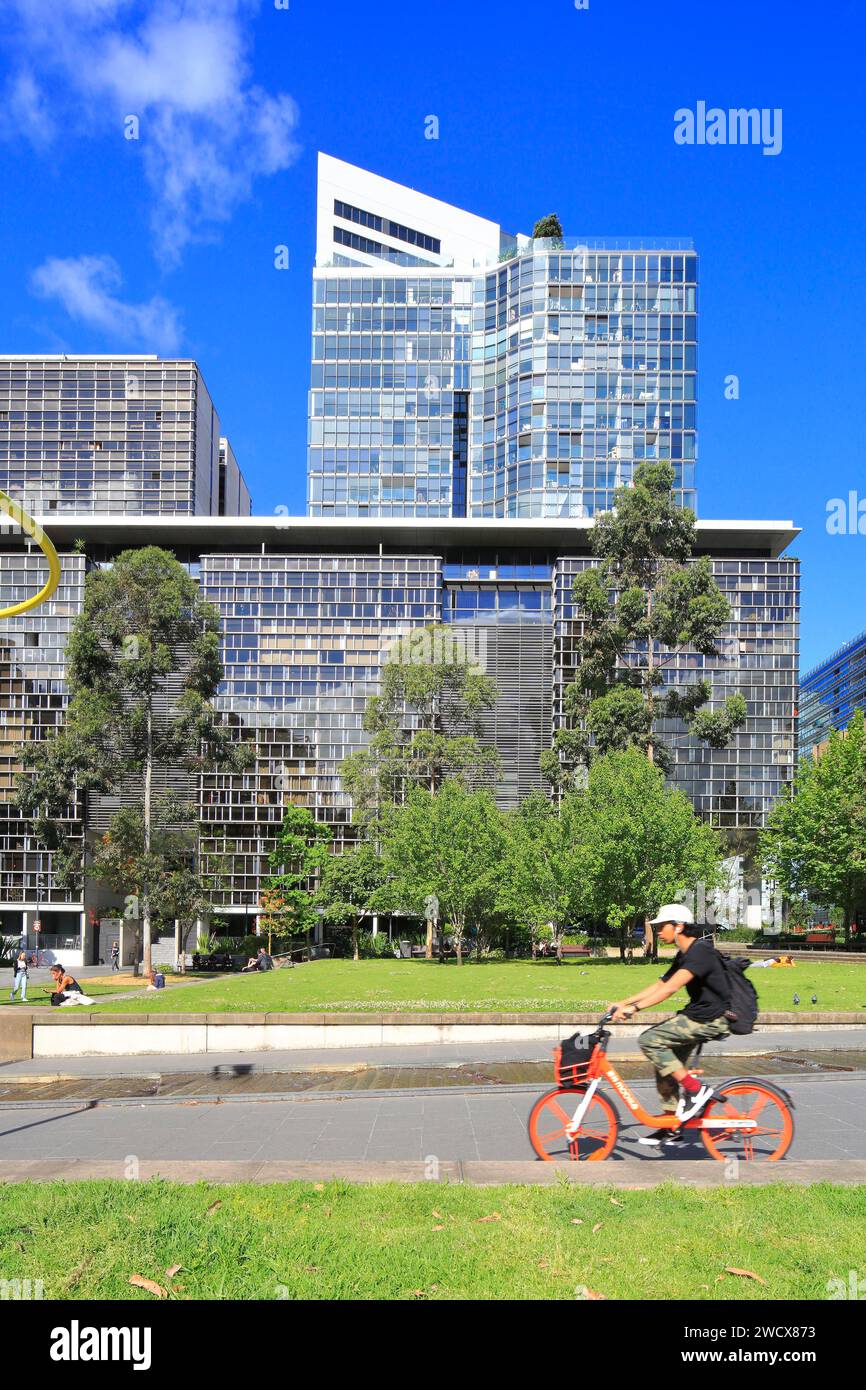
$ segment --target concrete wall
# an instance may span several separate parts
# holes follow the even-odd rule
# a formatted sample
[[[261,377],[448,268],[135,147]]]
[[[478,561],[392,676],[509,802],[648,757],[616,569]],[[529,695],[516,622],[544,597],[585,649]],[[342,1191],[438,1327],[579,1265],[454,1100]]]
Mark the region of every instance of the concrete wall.
[[[331,1051],[345,1048],[515,1041],[548,1041],[552,1044],[578,1031],[590,1031],[598,1020],[571,1016],[505,1015],[439,1015],[216,1014],[101,1015],[65,1012],[32,1015],[32,1057],[49,1058],[89,1056],[191,1055],[218,1052],[256,1053],[308,1049]],[[866,1029],[863,1014],[779,1014],[766,1017],[753,1036],[755,1052],[766,1050],[768,1038],[800,1026],[828,1031]],[[659,1015],[655,1014],[611,1029],[613,1036],[634,1038]],[[0,1018],[0,1039],[7,1020]],[[20,1048],[26,1040],[23,1036],[14,1043]]]

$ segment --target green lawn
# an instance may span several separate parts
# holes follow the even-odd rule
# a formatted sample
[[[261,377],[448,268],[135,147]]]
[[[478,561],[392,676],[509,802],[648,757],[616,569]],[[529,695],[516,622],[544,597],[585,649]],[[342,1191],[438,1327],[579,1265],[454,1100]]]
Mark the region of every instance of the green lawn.
[[[727,1300],[827,1299],[828,1282],[862,1266],[866,1189],[834,1186],[692,1189],[668,1187],[644,1191],[506,1186],[482,1189],[458,1186],[379,1184],[176,1185],[164,1182],[98,1181],[0,1186],[0,1233],[4,1279],[43,1280],[45,1299],[153,1299],[155,1295],[128,1284],[132,1275],[152,1280],[177,1299],[580,1299],[588,1289],[607,1298]],[[725,1273],[728,1267],[750,1271],[764,1281]]]
[[[390,1011],[428,1012],[447,1011],[603,1011],[609,1002],[636,991],[660,975],[666,966],[624,965],[612,960],[571,961],[559,967],[554,961],[464,964],[401,960],[325,961],[267,973],[234,976],[96,1006],[102,1012],[299,1012],[332,1011],[355,1012]],[[808,960],[791,968],[752,971],[764,1010],[792,1009],[793,992],[798,991],[802,1010],[866,1010],[866,960],[862,963],[834,963]],[[810,1003],[813,992],[818,996],[817,1006]]]
[[[89,997],[96,998],[100,996],[144,989],[145,981],[139,978],[132,983],[93,984],[84,979],[81,987]],[[29,983],[25,1007],[50,1007],[49,994],[51,987],[47,984],[37,984]],[[0,978],[7,986],[0,991],[0,1007],[7,1006],[23,1007],[19,992],[14,1001],[10,999],[11,985],[11,971]]]

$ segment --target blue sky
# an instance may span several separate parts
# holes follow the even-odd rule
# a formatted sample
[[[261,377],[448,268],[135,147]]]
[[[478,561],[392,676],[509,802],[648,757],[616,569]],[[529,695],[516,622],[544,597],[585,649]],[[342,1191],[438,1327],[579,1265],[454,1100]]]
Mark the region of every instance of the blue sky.
[[[3,50],[0,96],[2,351],[175,351],[198,358],[260,511],[303,510],[316,151],[326,151],[525,232],[540,215],[556,209],[570,235],[692,235],[701,254],[698,510],[703,517],[791,517],[804,529],[795,549],[803,561],[803,669],[865,627],[866,534],[829,535],[827,502],[856,493],[866,506],[864,202],[863,12],[853,0],[829,0],[819,7],[739,0],[697,7],[692,0],[593,0],[579,11],[572,0],[410,6],[393,3],[244,0],[5,0],[0,21]],[[760,146],[680,145],[673,140],[676,110],[708,106],[782,109],[782,151],[766,156]],[[290,270],[274,270],[274,246],[289,247]],[[124,117],[140,119],[139,140],[124,139]],[[439,140],[425,140],[425,116],[439,118]],[[739,400],[725,399],[725,377],[739,377]]]

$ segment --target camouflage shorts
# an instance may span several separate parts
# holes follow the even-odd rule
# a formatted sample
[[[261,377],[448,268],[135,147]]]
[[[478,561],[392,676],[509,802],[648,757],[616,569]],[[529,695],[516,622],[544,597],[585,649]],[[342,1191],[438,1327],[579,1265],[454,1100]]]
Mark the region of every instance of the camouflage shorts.
[[[661,1077],[666,1077],[687,1064],[689,1057],[699,1043],[724,1038],[730,1033],[729,1024],[723,1016],[709,1022],[696,1022],[680,1012],[669,1020],[647,1030],[639,1036],[640,1048]]]

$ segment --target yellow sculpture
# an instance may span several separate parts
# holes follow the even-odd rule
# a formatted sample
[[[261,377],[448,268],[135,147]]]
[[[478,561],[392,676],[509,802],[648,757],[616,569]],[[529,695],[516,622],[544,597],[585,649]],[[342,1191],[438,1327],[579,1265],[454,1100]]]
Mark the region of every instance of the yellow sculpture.
[[[61,574],[60,561],[55,548],[40,526],[24,511],[22,507],[6,494],[0,490],[0,512],[4,512],[19,524],[24,532],[36,540],[48,561],[49,575],[45,585],[34,595],[19,603],[0,609],[0,619],[18,616],[39,606],[53,595],[59,584]]]

